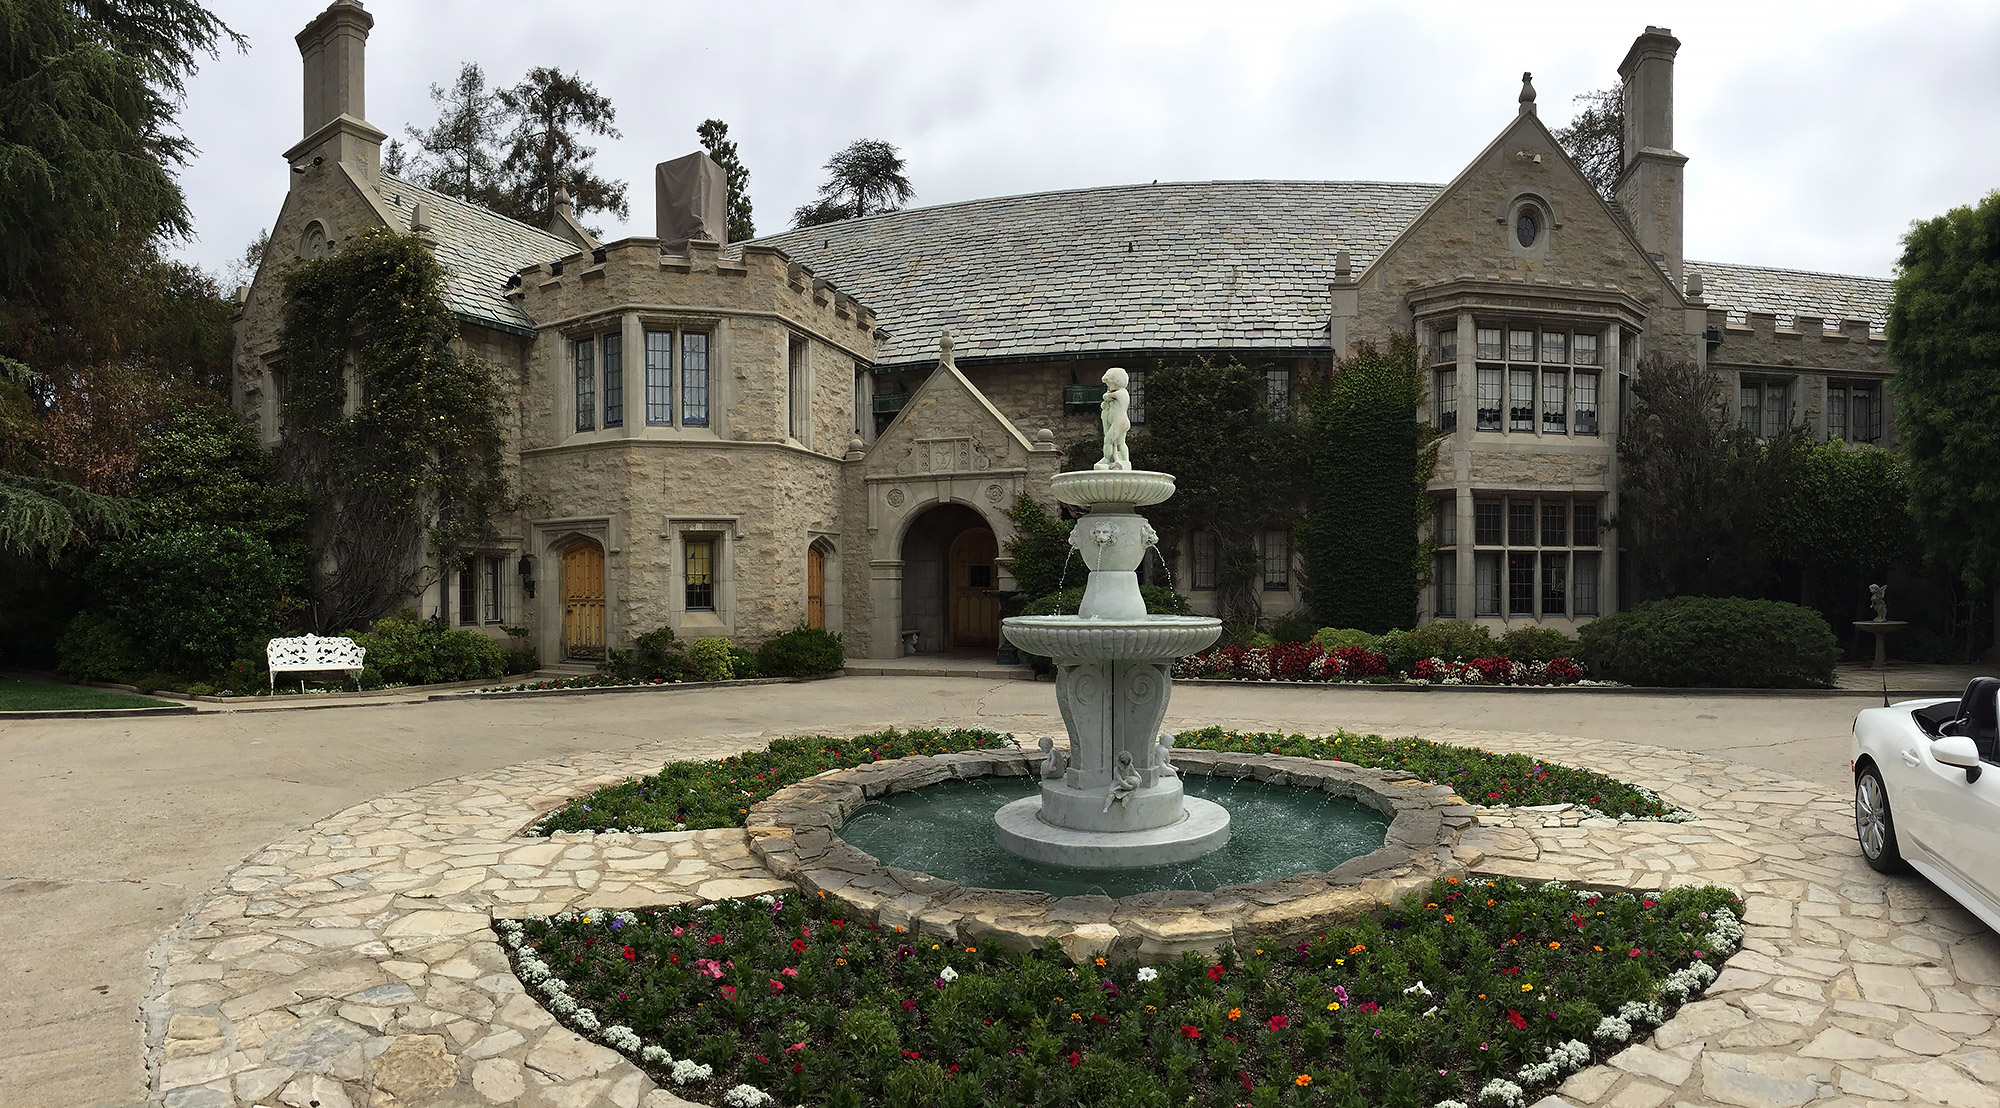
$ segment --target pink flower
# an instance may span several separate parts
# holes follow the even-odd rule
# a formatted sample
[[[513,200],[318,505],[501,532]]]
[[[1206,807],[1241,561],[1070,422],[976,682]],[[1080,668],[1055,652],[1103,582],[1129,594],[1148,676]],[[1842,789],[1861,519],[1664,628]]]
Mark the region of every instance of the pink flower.
[[[703,958],[696,961],[695,965],[697,972],[704,974],[714,979],[720,979],[723,975],[723,968],[716,960]]]
[[[786,967],[781,970],[782,975],[790,977],[796,977],[798,974],[798,970],[793,967]]]
[[[734,1000],[737,991],[734,986],[724,985],[720,987],[721,994],[725,1000]]]

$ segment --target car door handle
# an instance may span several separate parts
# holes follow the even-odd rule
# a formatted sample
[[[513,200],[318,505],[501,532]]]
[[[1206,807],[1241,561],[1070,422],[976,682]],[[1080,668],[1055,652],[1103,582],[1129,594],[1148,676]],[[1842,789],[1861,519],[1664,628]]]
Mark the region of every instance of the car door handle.
[[[1905,748],[1901,753],[1901,758],[1905,765],[1914,768],[1921,766],[1921,760],[1914,750]]]

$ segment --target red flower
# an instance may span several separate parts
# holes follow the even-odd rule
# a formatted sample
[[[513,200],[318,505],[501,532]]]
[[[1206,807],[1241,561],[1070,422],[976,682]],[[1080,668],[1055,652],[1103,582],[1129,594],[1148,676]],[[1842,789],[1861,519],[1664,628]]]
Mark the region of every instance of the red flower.
[[[769,979],[770,992],[774,995],[783,991],[784,985],[777,979]]]
[[[737,989],[733,986],[725,985],[720,987],[721,995],[727,1000],[734,1000]]]
[[[902,1001],[902,1006],[906,1011],[915,1012],[917,1005],[913,999],[906,999]]]
[[[1507,1011],[1507,1017],[1509,1022],[1518,1029],[1526,1029],[1527,1025],[1527,1020],[1516,1010],[1509,1008]]]
[[[807,945],[803,939],[794,938],[791,943],[792,950],[796,953],[803,953],[807,950]]]
[[[622,946],[622,955],[625,960],[635,962],[637,957],[635,949],[631,945]]]
[[[1079,1052],[1073,1051],[1068,1056],[1069,1064],[1071,1068],[1076,1068],[1080,1063],[1082,1057]]]
[[[1288,1018],[1283,1015],[1273,1015],[1266,1023],[1267,1029],[1274,1032],[1288,1026]]]
[[[1378,1006],[1376,1002],[1370,1001],[1360,1003],[1357,1007],[1358,1011],[1363,1014],[1372,1014],[1378,1010]]]
[[[1201,1038],[1201,1033],[1199,1028],[1194,1025],[1182,1025],[1181,1032],[1184,1036],[1192,1040],[1197,1040]]]
[[[1246,1093],[1253,1091],[1253,1084],[1246,1071],[1239,1071],[1239,1078],[1241,1086]]]
[[[904,1050],[900,1052],[906,1059],[916,1060],[920,1058],[919,1052],[910,1050]]]
[[[1225,975],[1226,971],[1225,967],[1219,963],[1210,967],[1207,974],[1208,979],[1212,981],[1220,980]]]

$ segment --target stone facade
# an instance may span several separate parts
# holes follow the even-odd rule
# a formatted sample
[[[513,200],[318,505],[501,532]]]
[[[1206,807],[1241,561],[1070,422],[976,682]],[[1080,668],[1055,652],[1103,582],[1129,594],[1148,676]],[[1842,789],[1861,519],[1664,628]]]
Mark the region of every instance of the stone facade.
[[[731,245],[685,235],[716,224],[708,163],[693,155],[658,175],[661,236],[600,244],[562,203],[544,231],[381,174],[381,132],[364,121],[362,48],[372,19],[355,0],[339,0],[299,36],[306,72],[306,138],[287,151],[291,186],[238,322],[236,404],[274,446],[282,438],[282,273],[374,226],[425,235],[446,267],[463,348],[498,367],[509,414],[508,466],[524,505],[465,566],[428,570],[410,606],[493,635],[524,626],[543,660],[595,658],[658,626],[750,644],[810,619],[843,634],[854,658],[973,648],[998,634],[987,590],[1009,587],[1006,510],[1022,492],[1043,498],[1068,446],[1097,435],[1093,387],[1112,364],[1132,371],[1139,434],[1146,371],[1192,358],[1234,359],[1267,371],[1284,398],[1362,343],[1414,337],[1431,361],[1425,417],[1447,432],[1431,489],[1439,507],[1428,536],[1438,549],[1416,618],[1473,618],[1500,630],[1525,623],[1568,629],[1619,606],[1617,541],[1598,526],[1618,512],[1617,434],[1630,371],[1643,353],[1693,357],[1717,368],[1742,419],[1764,433],[1801,424],[1821,438],[1890,444],[1881,323],[1887,282],[1683,260],[1680,197],[1687,159],[1673,148],[1671,34],[1649,27],[1620,66],[1629,104],[1626,168],[1609,203],[1583,178],[1541,121],[1525,80],[1513,118],[1449,185],[1239,182],[1084,190],[898,212]],[[1169,537],[1171,581],[1203,612],[1216,607],[1198,558],[1200,535]],[[1298,611],[1304,583],[1289,545],[1261,596],[1267,618]],[[939,331],[957,339],[959,359],[938,358]]]

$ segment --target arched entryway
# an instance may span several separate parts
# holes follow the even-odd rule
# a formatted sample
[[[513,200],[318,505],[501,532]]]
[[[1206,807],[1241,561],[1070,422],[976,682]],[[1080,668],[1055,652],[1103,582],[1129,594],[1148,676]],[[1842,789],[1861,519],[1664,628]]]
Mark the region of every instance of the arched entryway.
[[[994,532],[981,513],[960,504],[942,504],[929,509],[912,522],[904,537],[901,551],[903,564],[901,629],[916,632],[918,653],[933,653],[957,650],[992,650],[999,642],[999,603],[986,592],[997,587],[999,550]]]
[[[605,554],[602,546],[593,540],[581,539],[564,548],[561,554],[562,583],[562,656],[567,659],[601,659],[605,657],[606,639],[605,598]]]

